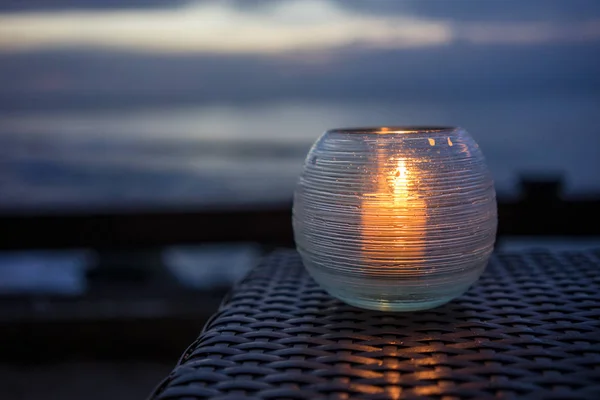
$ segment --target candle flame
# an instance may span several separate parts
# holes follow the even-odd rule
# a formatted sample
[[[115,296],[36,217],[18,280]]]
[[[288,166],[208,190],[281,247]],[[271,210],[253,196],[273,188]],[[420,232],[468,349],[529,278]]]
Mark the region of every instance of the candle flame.
[[[408,201],[409,189],[409,179],[410,181],[409,173],[404,160],[398,160],[397,168],[395,169],[393,181],[393,201],[396,206],[406,206]]]

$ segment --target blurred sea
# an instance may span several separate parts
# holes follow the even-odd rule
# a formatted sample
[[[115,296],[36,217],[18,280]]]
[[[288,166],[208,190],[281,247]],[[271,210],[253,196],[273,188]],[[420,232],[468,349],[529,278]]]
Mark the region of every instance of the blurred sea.
[[[600,187],[600,127],[597,123],[598,96],[583,95],[505,99],[486,102],[461,100],[450,101],[322,103],[314,101],[266,103],[93,111],[15,112],[0,114],[0,206],[29,209],[127,207],[143,205],[231,205],[290,200],[303,159],[311,144],[324,130],[335,127],[381,125],[459,125],[470,131],[482,148],[494,175],[498,191],[504,194],[514,193],[519,172],[560,173],[566,178],[568,194],[598,191]]]

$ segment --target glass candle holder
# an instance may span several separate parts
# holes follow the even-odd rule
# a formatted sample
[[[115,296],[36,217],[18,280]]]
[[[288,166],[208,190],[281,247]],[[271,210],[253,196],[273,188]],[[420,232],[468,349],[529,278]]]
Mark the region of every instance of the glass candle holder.
[[[496,197],[492,178],[478,145],[464,129],[448,127],[380,127],[374,128],[339,129],[327,131],[318,139],[309,152],[294,195],[293,222],[296,245],[305,266],[313,278],[333,296],[349,304],[368,309],[396,311],[412,311],[437,307],[464,293],[479,277],[485,268],[494,245],[497,223]]]

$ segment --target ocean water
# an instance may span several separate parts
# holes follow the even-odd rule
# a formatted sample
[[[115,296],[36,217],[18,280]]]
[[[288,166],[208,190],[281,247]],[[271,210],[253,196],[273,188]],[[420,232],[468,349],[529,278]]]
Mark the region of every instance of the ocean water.
[[[313,141],[326,129],[338,127],[384,125],[458,125],[467,129],[479,143],[485,154],[500,193],[515,194],[520,173],[561,173],[566,180],[568,195],[600,190],[600,126],[597,122],[599,97],[590,95],[519,98],[488,101],[350,102],[331,103],[314,101],[167,107],[147,109],[5,113],[0,116],[0,207],[27,209],[89,209],[149,206],[214,206],[289,201],[305,155]]]

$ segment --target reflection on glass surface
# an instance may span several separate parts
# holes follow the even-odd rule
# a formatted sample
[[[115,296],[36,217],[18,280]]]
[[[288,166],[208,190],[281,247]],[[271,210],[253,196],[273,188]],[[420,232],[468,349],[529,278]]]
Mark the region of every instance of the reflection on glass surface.
[[[600,7],[596,2],[495,0],[478,3],[460,0],[448,4],[432,0],[383,1],[373,2],[331,0],[241,1],[107,2],[91,0],[84,2],[43,1],[2,3],[0,16],[0,206],[34,208],[75,206],[94,209],[107,206],[251,203],[289,200],[308,145],[324,130],[339,126],[400,125],[434,124],[463,126],[473,133],[486,154],[500,194],[513,191],[519,171],[558,171],[564,173],[570,193],[599,190],[600,159],[596,155],[600,140],[595,122],[600,94],[600,51]]]

